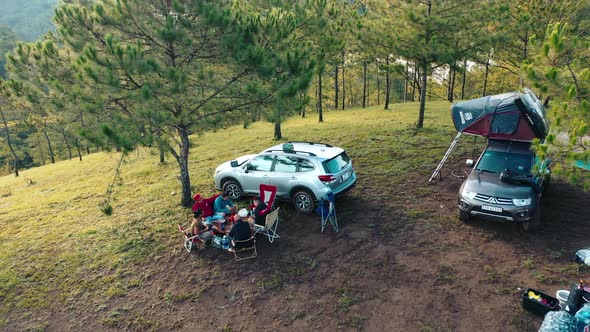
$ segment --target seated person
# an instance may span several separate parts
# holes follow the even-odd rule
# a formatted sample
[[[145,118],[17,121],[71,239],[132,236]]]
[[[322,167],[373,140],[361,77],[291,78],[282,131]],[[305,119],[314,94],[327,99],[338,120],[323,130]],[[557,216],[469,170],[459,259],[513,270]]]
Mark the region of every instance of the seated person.
[[[250,225],[245,219],[248,215],[247,209],[243,208],[238,213],[235,218],[237,219],[236,222],[231,229],[228,235],[232,240],[231,243],[233,247],[228,250],[232,251],[239,250],[243,248],[249,248],[252,244],[251,242],[247,242],[237,243],[233,241],[242,241],[250,239],[252,237],[252,233]]]
[[[197,193],[198,194],[195,194],[193,198],[195,202],[192,207],[192,210],[194,214],[198,209],[204,210],[204,205],[205,205],[203,197],[201,195]]]
[[[229,198],[229,194],[225,192],[221,194],[223,195],[218,196],[214,203],[214,215],[220,215],[224,217],[228,216],[235,213],[236,209],[235,205],[234,205]]]
[[[212,234],[208,227],[204,223],[204,219],[202,216],[202,210],[198,209],[193,215],[193,219],[189,229],[191,236],[199,235],[197,236],[204,242],[208,241],[212,238]]]
[[[252,218],[256,225],[263,226],[265,225],[265,218],[269,211],[268,211],[266,203],[259,196],[255,198],[254,203],[254,208],[252,211]]]

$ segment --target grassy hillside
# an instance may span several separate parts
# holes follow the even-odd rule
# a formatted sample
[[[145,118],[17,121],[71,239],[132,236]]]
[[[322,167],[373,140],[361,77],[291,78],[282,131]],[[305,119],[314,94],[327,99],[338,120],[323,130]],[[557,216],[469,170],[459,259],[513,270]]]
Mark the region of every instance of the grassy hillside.
[[[180,247],[176,224],[186,220],[188,210],[178,206],[179,196],[178,168],[171,158],[166,165],[158,165],[156,156],[144,149],[129,155],[121,170],[121,180],[115,187],[112,216],[103,216],[98,206],[105,197],[105,190],[112,179],[120,156],[115,153],[97,153],[84,157],[84,161],[72,160],[23,171],[20,177],[6,176],[0,179],[0,327],[26,321],[28,326],[43,328],[47,324],[52,307],[59,306],[67,310],[93,310],[126,295],[129,290],[142,287],[151,274],[143,266]],[[373,183],[386,184],[393,191],[395,185],[403,182],[408,173],[419,174],[426,180],[454,135],[448,111],[449,103],[434,102],[427,105],[425,129],[416,133],[412,128],[417,116],[418,104],[394,105],[391,111],[384,111],[377,107],[361,110],[327,112],[324,123],[318,123],[316,117],[288,119],[283,126],[284,140],[303,140],[327,142],[345,148],[353,159],[359,178],[359,186],[370,190]],[[273,126],[268,123],[254,123],[247,130],[238,126],[192,138],[190,165],[192,184],[197,191],[208,195],[215,192],[212,176],[214,168],[222,162],[243,154],[257,152],[277,142],[272,139]],[[363,195],[359,189],[354,195]]]

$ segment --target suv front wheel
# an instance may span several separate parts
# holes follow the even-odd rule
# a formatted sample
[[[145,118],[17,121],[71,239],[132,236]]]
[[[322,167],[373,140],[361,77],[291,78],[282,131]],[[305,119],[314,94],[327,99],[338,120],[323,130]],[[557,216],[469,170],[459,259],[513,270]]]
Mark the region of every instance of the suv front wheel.
[[[299,190],[293,195],[292,200],[293,204],[298,212],[307,213],[311,213],[315,206],[315,199],[313,195],[309,191],[305,190]]]
[[[541,208],[542,207],[538,206],[534,216],[529,220],[522,223],[522,229],[526,232],[530,232],[535,231],[539,229],[541,225]]]

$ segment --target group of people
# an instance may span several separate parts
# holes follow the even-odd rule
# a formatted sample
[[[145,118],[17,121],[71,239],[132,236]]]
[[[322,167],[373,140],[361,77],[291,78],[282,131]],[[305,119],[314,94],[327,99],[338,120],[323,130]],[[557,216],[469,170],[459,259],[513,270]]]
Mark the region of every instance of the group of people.
[[[215,199],[213,206],[213,215],[204,218],[204,200],[199,194],[195,195],[195,204],[193,207],[193,217],[190,227],[188,231],[191,236],[198,235],[201,240],[205,242],[211,241],[214,236],[228,236],[230,243],[229,251],[239,250],[243,247],[250,247],[251,243],[240,241],[246,241],[253,236],[256,225],[264,226],[265,222],[265,218],[268,211],[267,206],[260,197],[256,197],[254,201],[254,206],[251,212],[247,208],[243,208],[236,212],[237,208],[235,204],[230,200],[228,193],[223,193]]]

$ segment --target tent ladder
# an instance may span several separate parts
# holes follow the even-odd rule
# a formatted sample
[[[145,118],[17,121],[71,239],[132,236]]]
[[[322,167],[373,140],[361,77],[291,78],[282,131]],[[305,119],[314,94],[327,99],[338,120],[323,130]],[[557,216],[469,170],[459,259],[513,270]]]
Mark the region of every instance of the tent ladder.
[[[432,183],[433,180],[439,175],[442,168],[450,155],[454,149],[462,133],[463,132],[458,132],[456,136],[437,167],[432,175],[429,180],[428,183]]]

